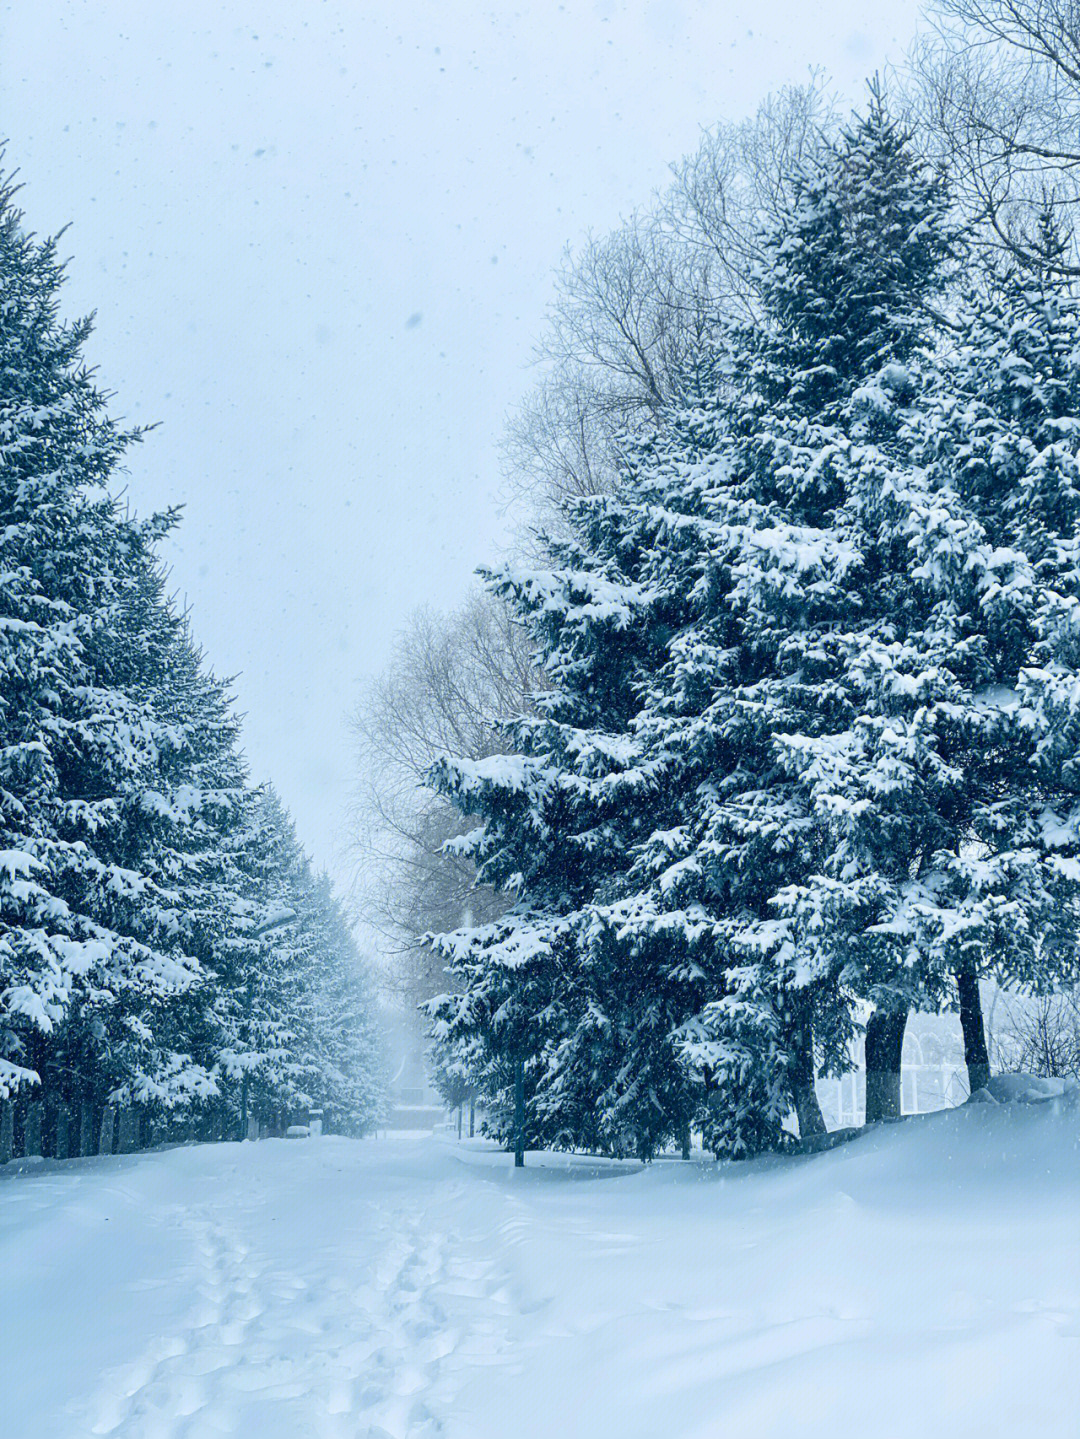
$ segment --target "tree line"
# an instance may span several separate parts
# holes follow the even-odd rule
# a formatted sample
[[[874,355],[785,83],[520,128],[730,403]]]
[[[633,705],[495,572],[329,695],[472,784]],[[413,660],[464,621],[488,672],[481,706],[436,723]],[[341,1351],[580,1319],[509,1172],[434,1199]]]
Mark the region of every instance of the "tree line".
[[[64,271],[54,239],[40,240],[27,232],[12,183],[0,182],[0,1157],[89,1153],[174,1138],[240,1138],[259,1123],[279,1132],[296,1112],[321,1105],[331,1125],[359,1133],[376,1119],[383,1101],[372,987],[328,878],[314,872],[273,789],[250,783],[229,687],[210,671],[184,615],[169,597],[158,545],[179,519],[174,511],[139,520],[124,508],[116,491],[122,466],[143,434],[119,425],[84,357],[90,321],[68,322],[60,311]]]
[[[500,1138],[647,1155],[697,1128],[717,1153],[746,1154],[785,1143],[792,1113],[804,1139],[823,1130],[813,1079],[850,1067],[854,1039],[865,1041],[868,1120],[897,1115],[903,1027],[912,1008],[958,1010],[973,1090],[990,1073],[979,982],[992,977],[1013,993],[1065,991],[1077,983],[1077,794],[1074,767],[1077,451],[1080,397],[1074,173],[1080,39],[1071,5],[946,0],[886,98],[875,84],[863,114],[844,124],[820,83],[772,98],[751,121],[710,131],[664,193],[618,230],[567,255],[542,353],[543,379],[509,427],[506,478],[528,518],[516,560],[485,575],[485,593],[458,616],[418,618],[359,724],[375,797],[394,800],[396,823],[378,831],[406,902],[381,917],[433,1022],[434,1061],[448,1096],[477,1091]],[[408,709],[414,721],[407,755],[389,718]],[[452,679],[470,673],[467,733]],[[474,643],[478,629],[513,636],[502,647]]]

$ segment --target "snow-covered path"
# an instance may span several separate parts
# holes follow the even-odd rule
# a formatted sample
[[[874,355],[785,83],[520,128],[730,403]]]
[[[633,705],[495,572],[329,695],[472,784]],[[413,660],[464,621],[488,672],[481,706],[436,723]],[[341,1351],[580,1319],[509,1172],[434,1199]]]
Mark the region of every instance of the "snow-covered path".
[[[467,1240],[440,1227],[462,1196],[463,1177],[426,1144],[327,1142],[203,1146],[144,1156],[58,1165],[0,1187],[0,1257],[7,1296],[17,1286],[21,1304],[7,1310],[2,1366],[6,1410],[23,1418],[8,1439],[111,1435],[118,1439],[190,1439],[231,1434],[288,1439],[436,1433],[462,1368],[496,1357],[501,1345],[499,1315],[506,1305],[494,1267]]]
[[[0,1182],[0,1284],[5,1298],[0,1370],[4,1439],[213,1439],[224,1434],[254,1439],[660,1439],[810,1439],[819,1436],[1075,1439],[1080,1392],[1080,1181],[1076,1116],[1010,1106],[967,1110],[905,1125],[815,1159],[722,1166],[661,1162],[649,1170],[553,1157],[516,1175],[503,1155],[424,1140],[276,1142],[186,1148],[146,1155],[45,1165]]]

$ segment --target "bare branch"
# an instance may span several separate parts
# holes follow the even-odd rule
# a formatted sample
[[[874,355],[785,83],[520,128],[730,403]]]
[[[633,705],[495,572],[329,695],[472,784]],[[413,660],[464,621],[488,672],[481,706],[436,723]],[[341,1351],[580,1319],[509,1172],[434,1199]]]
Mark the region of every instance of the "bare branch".
[[[931,12],[932,28],[912,49],[907,72],[911,99],[924,133],[948,167],[955,189],[988,243],[1002,249],[1021,265],[1049,264],[1038,248],[1038,217],[1049,209],[1070,217],[1080,199],[1080,9],[1075,0],[937,0]],[[1072,245],[1051,261],[1064,274],[1080,275],[1080,260],[1074,235]]]
[[[354,807],[354,850],[357,873],[355,905],[361,917],[380,934],[389,963],[388,988],[414,1005],[447,987],[442,965],[423,942],[425,933],[457,927],[467,912],[480,919],[499,913],[505,899],[478,887],[470,861],[445,850],[446,842],[470,827],[468,821],[426,786],[426,776],[437,759],[449,754],[479,758],[499,749],[499,723],[528,709],[535,681],[527,639],[502,602],[481,592],[450,616],[419,609],[398,638],[392,665],[370,688],[353,721],[361,779]]]

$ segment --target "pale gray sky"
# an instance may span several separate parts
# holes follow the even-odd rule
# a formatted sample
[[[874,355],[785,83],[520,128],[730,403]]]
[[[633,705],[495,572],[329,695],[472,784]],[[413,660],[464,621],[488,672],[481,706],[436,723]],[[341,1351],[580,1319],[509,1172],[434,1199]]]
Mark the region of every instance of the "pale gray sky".
[[[823,66],[841,93],[858,98],[865,74],[902,53],[916,24],[915,0],[873,6],[864,0],[639,0],[498,5],[458,0],[84,0],[0,0],[0,132],[26,186],[21,197],[31,228],[48,233],[71,221],[69,311],[98,310],[90,354],[124,417],[161,424],[131,460],[130,496],[140,512],[182,501],[185,523],[166,551],[178,592],[191,602],[195,630],[218,673],[235,673],[253,775],[275,780],[312,855],[339,871],[353,761],[346,720],[363,679],[382,668],[403,618],[419,603],[453,605],[503,540],[495,449],[506,411],[531,383],[527,368],[563,243],[609,227],[665,181],[667,164],[695,147],[701,127],[750,113],[767,91]]]

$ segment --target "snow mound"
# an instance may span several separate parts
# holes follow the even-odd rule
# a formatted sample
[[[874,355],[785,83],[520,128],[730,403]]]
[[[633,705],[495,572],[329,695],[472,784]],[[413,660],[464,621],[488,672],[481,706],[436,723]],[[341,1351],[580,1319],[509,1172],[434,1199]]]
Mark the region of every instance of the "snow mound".
[[[1080,1105],[1080,1084],[1073,1078],[1050,1078],[1019,1073],[995,1075],[991,1078],[988,1084],[971,1095],[970,1102],[975,1103],[1004,1104],[1010,1103],[1037,1104],[1057,1099],[1066,1101],[1069,1108]]]

